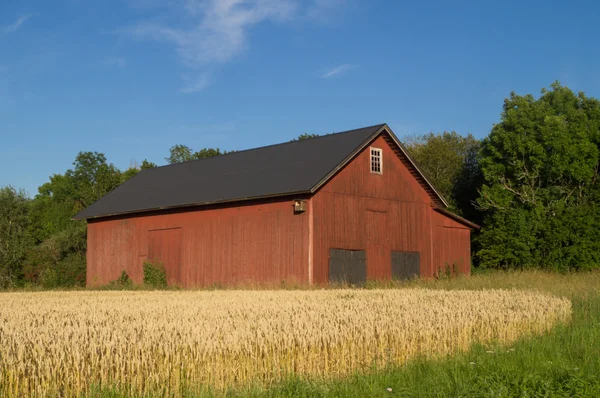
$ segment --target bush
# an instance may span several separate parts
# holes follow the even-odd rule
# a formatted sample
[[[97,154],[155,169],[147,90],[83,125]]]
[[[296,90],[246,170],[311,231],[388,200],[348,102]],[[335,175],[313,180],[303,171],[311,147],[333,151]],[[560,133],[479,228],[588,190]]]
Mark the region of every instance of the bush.
[[[153,262],[151,261],[145,261],[143,267],[143,273],[144,275],[143,280],[144,284],[157,288],[162,289],[167,287],[167,280],[166,271],[163,264],[158,261]]]
[[[123,270],[120,276],[115,282],[121,285],[131,285],[132,283],[131,279],[130,278],[125,270]]]
[[[45,289],[54,289],[60,286],[60,279],[56,269],[52,268],[45,268],[40,272],[38,281],[41,286]]]
[[[23,269],[24,281],[35,285],[38,284],[45,288],[85,286],[86,274],[86,223],[73,224],[69,229],[56,234],[30,250],[27,255]]]
[[[133,286],[133,282],[125,270],[123,270],[120,276],[115,280],[110,282],[107,286],[107,288],[111,289],[115,288],[116,289],[127,289],[132,287]]]

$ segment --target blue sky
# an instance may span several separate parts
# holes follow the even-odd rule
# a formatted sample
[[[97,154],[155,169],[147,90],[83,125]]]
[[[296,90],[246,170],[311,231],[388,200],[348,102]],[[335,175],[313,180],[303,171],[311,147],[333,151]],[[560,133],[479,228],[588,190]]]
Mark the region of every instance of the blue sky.
[[[503,100],[512,91],[536,94],[555,80],[600,98],[600,27],[597,22],[600,6],[593,1],[413,2],[383,0],[88,0],[2,0],[0,4],[0,185],[14,185],[33,195],[52,173],[64,173],[80,150],[102,151],[119,169],[146,158],[162,165],[170,147],[179,143],[195,148],[244,149],[288,140],[302,133],[326,133],[385,122],[401,137],[407,134],[451,130],[483,137],[499,119]]]

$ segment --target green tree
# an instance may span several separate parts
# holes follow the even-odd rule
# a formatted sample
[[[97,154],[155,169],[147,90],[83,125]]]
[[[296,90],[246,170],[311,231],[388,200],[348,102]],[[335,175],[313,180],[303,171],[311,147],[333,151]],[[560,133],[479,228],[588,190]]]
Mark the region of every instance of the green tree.
[[[165,160],[170,164],[174,164],[188,161],[201,159],[208,158],[225,154],[229,153],[234,151],[222,151],[218,148],[204,148],[200,150],[195,152],[189,147],[185,145],[175,145],[169,149],[170,155]]]
[[[293,141],[300,141],[314,138],[319,137],[319,134],[313,134],[305,133],[298,136],[298,137],[292,140]]]
[[[9,186],[0,189],[0,288],[5,288],[17,284],[22,274],[22,264],[26,254],[31,244],[28,232],[28,220],[29,200],[23,191],[18,191]]]
[[[193,152],[188,146],[184,145],[174,145],[169,149],[170,155],[165,160],[170,164],[174,164],[194,160]]]
[[[479,213],[473,205],[478,196],[478,189],[481,184],[482,180],[478,162],[478,154],[481,142],[470,134],[463,136],[453,131],[439,134],[430,133],[422,135],[412,136],[405,139],[405,145],[420,168],[436,188],[447,200],[453,210],[475,222],[479,222]]]
[[[30,215],[31,223],[31,232],[36,244],[65,229],[73,224],[72,217],[78,212],[87,207],[120,184],[121,180],[121,172],[112,165],[108,164],[104,155],[96,152],[80,152],[73,163],[74,167],[66,171],[64,175],[56,174],[50,177],[50,181],[44,184],[38,189],[38,193],[32,202]]]
[[[104,154],[96,152],[80,152],[73,163],[74,168],[66,171],[65,177],[71,180],[75,189],[75,196],[74,194],[75,206],[74,211],[77,212],[86,208],[120,184],[121,180],[120,171],[113,165],[108,163]]]
[[[40,243],[54,234],[67,228],[71,222],[71,218],[74,213],[75,204],[73,199],[76,193],[74,185],[71,180],[64,175],[56,174],[51,176],[49,181],[38,188],[38,193],[31,202],[30,213],[30,234],[36,244]]]
[[[41,285],[46,288],[81,286],[85,285],[87,237],[87,226],[85,222],[78,221],[71,224],[66,228],[40,243],[28,252],[23,267],[24,280],[28,282]]]
[[[477,204],[484,213],[484,226],[478,240],[480,247],[476,257],[484,267],[542,267],[562,270],[591,268],[600,266],[600,241],[597,237],[600,226],[600,213],[597,205],[600,198],[600,188],[598,182],[600,122],[600,100],[586,97],[583,93],[577,94],[556,82],[537,99],[532,95],[519,96],[513,93],[505,100],[500,122],[494,126],[488,138],[483,141],[480,163],[485,181]]]
[[[194,154],[195,159],[201,159],[208,158],[228,153],[225,151],[222,152],[219,148],[204,148],[194,153],[196,154]]]
[[[145,159],[144,159],[140,165],[137,165],[130,167],[124,171],[121,172],[121,183],[122,183],[128,180],[137,174],[141,171],[147,169],[157,167],[157,165],[156,164]]]
[[[148,161],[147,159],[144,159],[141,164],[140,166],[140,170],[143,170],[153,168],[158,166],[153,162]]]
[[[30,234],[36,246],[27,253],[24,269],[24,277],[28,282],[39,283],[47,287],[66,286],[85,283],[86,222],[80,221],[73,221],[71,217],[105,195],[121,183],[122,173],[113,165],[108,163],[104,155],[96,152],[80,152],[73,163],[73,168],[68,170],[62,175],[58,174],[51,177],[49,182],[41,186],[32,202],[29,217]]]

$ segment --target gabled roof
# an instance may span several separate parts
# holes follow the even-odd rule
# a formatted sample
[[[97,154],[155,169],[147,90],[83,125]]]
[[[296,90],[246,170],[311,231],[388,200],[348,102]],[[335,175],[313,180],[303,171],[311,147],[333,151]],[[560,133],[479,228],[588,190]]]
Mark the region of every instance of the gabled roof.
[[[74,219],[89,219],[159,210],[291,195],[310,194],[315,192],[377,137],[385,133],[397,146],[396,150],[430,195],[437,206],[447,208],[447,203],[426,178],[385,123],[374,126],[326,135],[306,140],[295,141],[232,153],[215,157],[148,169],[142,171],[75,216]]]

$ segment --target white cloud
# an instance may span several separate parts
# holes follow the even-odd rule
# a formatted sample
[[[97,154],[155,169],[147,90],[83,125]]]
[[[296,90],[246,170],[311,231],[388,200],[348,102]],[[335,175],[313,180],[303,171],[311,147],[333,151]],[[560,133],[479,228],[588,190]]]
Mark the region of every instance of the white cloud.
[[[108,66],[112,66],[120,68],[125,68],[127,65],[127,60],[121,57],[108,57],[104,59],[104,65]]]
[[[191,77],[187,75],[182,75],[182,79],[184,80],[185,84],[179,91],[182,93],[189,94],[199,92],[206,88],[210,84],[210,80],[207,74],[203,74],[197,77]]]
[[[328,70],[319,77],[326,79],[327,79],[335,77],[339,77],[351,70],[357,67],[357,65],[351,64],[343,64],[332,68]]]
[[[129,30],[134,37],[150,39],[173,44],[182,64],[188,68],[205,72],[219,65],[230,62],[249,48],[248,33],[254,27],[262,23],[283,23],[298,19],[312,18],[326,13],[343,4],[347,0],[312,0],[308,2],[303,0],[182,0],[171,4],[187,17],[179,20],[192,21],[187,27],[163,25],[154,23],[141,23]],[[186,85],[181,91],[187,93],[201,91],[209,82],[205,74],[195,79],[187,78]]]
[[[174,28],[148,24],[136,26],[133,31],[134,35],[173,43],[182,61],[187,67],[197,69],[211,63],[224,63],[229,61],[246,49],[247,31],[253,26],[265,21],[282,21],[290,18],[294,10],[294,3],[290,0],[254,0],[250,1],[236,0],[211,0],[207,2],[200,2],[188,0],[185,5],[185,9],[188,16],[197,19],[195,26],[190,29]]]
[[[20,17],[12,24],[8,25],[4,27],[4,32],[8,34],[8,33],[12,33],[17,31],[28,19],[30,19],[31,15],[25,15]]]

